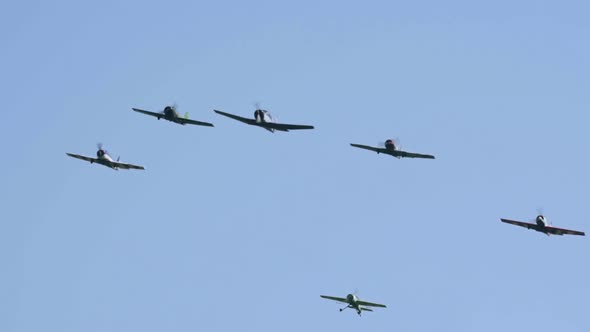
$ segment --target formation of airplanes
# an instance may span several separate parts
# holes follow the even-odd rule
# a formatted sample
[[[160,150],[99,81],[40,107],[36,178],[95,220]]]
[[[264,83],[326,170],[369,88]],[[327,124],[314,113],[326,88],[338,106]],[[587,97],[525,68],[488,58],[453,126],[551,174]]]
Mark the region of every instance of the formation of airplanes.
[[[310,125],[288,124],[277,122],[268,111],[257,107],[254,113],[254,118],[247,118],[217,110],[213,111],[218,114],[250,125],[262,128],[274,133],[276,131],[287,132],[293,130],[309,130],[315,127]],[[549,235],[574,235],[585,236],[585,232],[554,227],[548,223],[544,215],[540,213],[533,223],[500,218],[502,222],[534,230]],[[106,166],[114,170],[126,169],[146,170],[143,166],[120,162],[118,157],[115,161],[99,142],[96,158],[70,153],[65,153],[70,157]],[[175,106],[167,106],[160,112],[153,112],[132,107],[133,111],[161,119],[167,120],[182,125],[190,124],[200,126],[215,127],[212,123],[204,122],[190,119],[187,112],[183,117],[179,115]],[[352,147],[358,148],[392,156],[398,158],[410,158],[435,159],[434,155],[402,151],[391,138],[384,142],[384,147],[376,147],[351,143]],[[356,310],[359,317],[363,311],[373,312],[370,307],[386,308],[386,305],[360,300],[355,294],[349,294],[345,297],[338,297],[322,295],[319,297],[347,304],[340,311],[350,308]]]

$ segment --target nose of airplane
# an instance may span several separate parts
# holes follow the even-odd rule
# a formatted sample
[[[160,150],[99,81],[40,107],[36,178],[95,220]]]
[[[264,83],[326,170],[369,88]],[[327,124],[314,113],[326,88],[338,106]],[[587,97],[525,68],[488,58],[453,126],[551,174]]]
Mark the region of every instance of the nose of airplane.
[[[392,139],[389,139],[385,141],[385,147],[391,149],[395,149],[395,145]]]
[[[257,122],[261,122],[264,118],[264,115],[262,110],[258,109],[254,112],[254,117]]]

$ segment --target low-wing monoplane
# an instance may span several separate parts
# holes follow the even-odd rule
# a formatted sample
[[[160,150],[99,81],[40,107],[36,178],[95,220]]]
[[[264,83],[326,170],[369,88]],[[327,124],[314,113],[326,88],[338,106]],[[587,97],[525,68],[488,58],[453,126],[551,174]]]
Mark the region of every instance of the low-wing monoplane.
[[[204,126],[213,127],[214,125],[210,123],[193,120],[188,118],[189,115],[187,111],[183,117],[179,116],[175,106],[166,106],[162,112],[152,112],[136,108],[132,108],[132,110],[137,112],[156,117],[159,121],[162,118],[169,121],[183,125],[188,124]]]
[[[413,153],[400,150],[398,148],[392,139],[389,139],[384,142],[385,147],[383,148],[369,146],[365,145],[355,144],[351,143],[350,145],[354,147],[368,150],[373,151],[379,153],[387,154],[393,156],[397,158],[417,158],[432,159],[436,158],[432,155]]]
[[[70,153],[66,153],[68,156],[90,162],[91,164],[96,163],[100,164],[115,170],[122,169],[137,169],[142,170],[146,169],[142,166],[139,166],[131,164],[123,163],[119,162],[119,158],[115,161],[102,146],[99,142],[97,153],[96,151],[97,158],[95,158],[74,154]]]
[[[271,132],[278,131],[282,131],[287,132],[291,130],[314,129],[314,127],[310,125],[280,124],[276,122],[268,111],[257,108],[254,113],[254,119],[246,118],[217,110],[213,110],[219,114],[233,119],[250,125],[261,127]]]
[[[345,298],[329,296],[324,295],[320,295],[320,297],[348,304],[345,308],[340,308],[340,312],[348,308],[355,309],[360,317],[362,311],[374,311],[368,307],[377,307],[386,308],[386,305],[369,302],[360,300],[356,295],[352,294],[348,294]]]
[[[502,222],[523,227],[544,233],[549,236],[550,235],[564,235],[564,234],[585,236],[585,233],[580,231],[565,229],[554,227],[550,225],[544,215],[539,214],[536,218],[534,223],[525,222],[506,219],[501,218]]]

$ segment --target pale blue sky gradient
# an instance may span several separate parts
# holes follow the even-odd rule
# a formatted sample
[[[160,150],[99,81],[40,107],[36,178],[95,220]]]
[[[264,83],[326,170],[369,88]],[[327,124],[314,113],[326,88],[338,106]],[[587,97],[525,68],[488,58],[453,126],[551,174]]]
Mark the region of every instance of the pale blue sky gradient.
[[[0,225],[0,332],[139,331],[590,331],[589,240],[585,237],[552,237],[500,223],[500,217],[530,221],[541,207],[554,225],[589,232],[588,195],[590,160],[588,153],[590,70],[588,1],[350,1],[72,2],[21,1],[0,4],[0,86],[5,117],[0,123],[2,221]],[[274,134],[216,115],[214,109],[251,117],[257,101],[284,122],[316,125],[316,130]],[[375,144],[398,136],[406,150],[437,155],[437,160],[399,160],[350,147],[348,143]],[[147,171],[115,171],[66,157],[65,152],[94,155],[97,141],[122,161],[144,165]],[[194,119],[215,123],[215,128],[180,126],[131,112],[131,106],[157,111],[174,102]],[[318,298],[320,294],[341,295],[358,290],[359,297],[387,304],[389,308],[358,317],[352,312],[338,313],[339,304]]]

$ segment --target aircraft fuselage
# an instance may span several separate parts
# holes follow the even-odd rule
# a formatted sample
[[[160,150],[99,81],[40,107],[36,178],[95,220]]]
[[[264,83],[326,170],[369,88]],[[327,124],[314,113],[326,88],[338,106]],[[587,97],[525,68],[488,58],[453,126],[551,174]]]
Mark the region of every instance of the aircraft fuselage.
[[[163,112],[163,114],[162,118],[163,118],[166,120],[177,123],[178,115],[178,114],[175,110],[175,109],[169,106],[166,106]]]
[[[546,219],[543,215],[538,215],[535,220],[535,224],[536,223],[538,227],[536,230],[545,234],[549,236],[551,234],[545,230],[547,229],[545,229],[548,224],[547,220]]]
[[[105,150],[99,149],[96,154],[97,154],[97,158],[98,160],[96,162],[102,165],[110,168],[116,170],[118,170],[118,168],[113,166],[113,164],[114,160],[112,158]]]
[[[274,133],[275,129],[266,127],[262,124],[266,123],[270,123],[274,122],[273,118],[269,112],[265,110],[257,109],[254,113],[254,117],[257,124],[258,124],[263,128],[269,131]]]
[[[348,294],[347,296],[347,300],[349,304],[349,307],[355,309],[360,316],[361,314],[361,309],[358,303],[357,304],[358,298],[353,294]]]
[[[393,140],[389,139],[385,141],[385,148],[381,148],[379,152],[378,150],[378,153],[382,153],[390,155],[397,158],[401,158],[400,157],[397,151],[397,148],[394,143]]]

